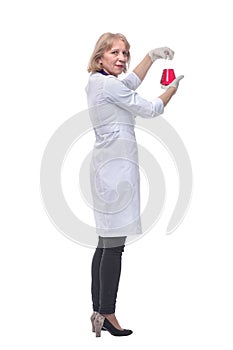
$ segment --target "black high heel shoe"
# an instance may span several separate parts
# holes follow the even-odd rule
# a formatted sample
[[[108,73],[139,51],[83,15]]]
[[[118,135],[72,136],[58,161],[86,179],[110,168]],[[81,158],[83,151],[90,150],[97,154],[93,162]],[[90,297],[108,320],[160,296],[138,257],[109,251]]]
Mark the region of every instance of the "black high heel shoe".
[[[127,336],[133,333],[133,331],[131,330],[126,329],[120,330],[114,327],[110,321],[108,321],[105,317],[102,328],[103,330],[107,330],[111,335],[116,336]]]

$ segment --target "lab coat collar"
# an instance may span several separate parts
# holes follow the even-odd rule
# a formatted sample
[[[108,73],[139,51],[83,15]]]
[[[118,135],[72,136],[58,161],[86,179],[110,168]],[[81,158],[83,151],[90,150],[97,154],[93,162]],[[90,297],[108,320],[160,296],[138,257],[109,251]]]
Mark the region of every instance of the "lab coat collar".
[[[107,76],[108,75],[110,75],[108,73],[103,70],[105,69],[101,69],[101,70],[97,72]]]

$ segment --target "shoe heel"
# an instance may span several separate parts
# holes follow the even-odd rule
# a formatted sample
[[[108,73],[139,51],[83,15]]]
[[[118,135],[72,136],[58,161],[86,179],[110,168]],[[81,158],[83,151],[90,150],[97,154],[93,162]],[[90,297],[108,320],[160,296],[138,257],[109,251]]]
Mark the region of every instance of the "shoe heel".
[[[90,318],[92,325],[92,332],[95,332],[95,326],[94,322],[97,314],[97,312],[93,312],[93,313]]]
[[[102,329],[105,318],[105,317],[98,313],[95,318],[94,322],[94,326],[96,335],[96,337],[101,337],[101,329]]]

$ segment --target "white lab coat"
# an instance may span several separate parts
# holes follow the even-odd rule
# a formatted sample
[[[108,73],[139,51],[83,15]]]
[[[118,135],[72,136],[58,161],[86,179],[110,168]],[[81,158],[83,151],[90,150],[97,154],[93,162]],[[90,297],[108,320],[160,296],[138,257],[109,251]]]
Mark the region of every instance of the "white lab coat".
[[[138,152],[134,129],[136,116],[147,118],[155,117],[163,113],[164,109],[162,100],[158,98],[152,101],[147,101],[135,92],[141,82],[137,75],[133,72],[128,75],[125,79],[121,80],[111,75],[106,76],[98,72],[90,75],[86,89],[89,113],[95,133],[96,139],[94,146],[90,170],[90,176],[93,201],[93,207],[96,225],[96,230],[97,234],[103,237],[109,237],[126,236],[134,234],[141,234],[142,230],[140,216],[140,179],[138,161]]]

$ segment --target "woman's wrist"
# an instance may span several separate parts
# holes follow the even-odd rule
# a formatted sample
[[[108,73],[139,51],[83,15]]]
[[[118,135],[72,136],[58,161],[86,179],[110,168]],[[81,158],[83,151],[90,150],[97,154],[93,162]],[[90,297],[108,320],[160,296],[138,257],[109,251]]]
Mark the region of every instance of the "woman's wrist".
[[[152,64],[158,59],[151,53],[153,52],[148,52],[148,54],[147,55],[152,63]]]
[[[173,94],[175,94],[177,90],[178,89],[173,86],[170,87],[166,90],[168,91],[169,89],[172,93],[173,91]]]

